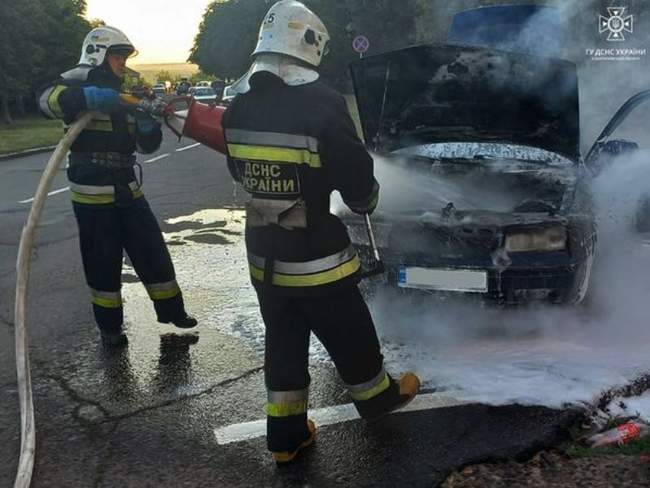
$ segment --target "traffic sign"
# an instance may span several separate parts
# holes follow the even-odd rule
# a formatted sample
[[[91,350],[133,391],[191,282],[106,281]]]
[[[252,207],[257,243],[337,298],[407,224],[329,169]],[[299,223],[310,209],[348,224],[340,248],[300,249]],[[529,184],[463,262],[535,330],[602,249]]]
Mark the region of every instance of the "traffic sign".
[[[362,35],[358,35],[353,41],[352,46],[355,52],[362,54],[368,51],[370,46],[370,42],[368,38]]]

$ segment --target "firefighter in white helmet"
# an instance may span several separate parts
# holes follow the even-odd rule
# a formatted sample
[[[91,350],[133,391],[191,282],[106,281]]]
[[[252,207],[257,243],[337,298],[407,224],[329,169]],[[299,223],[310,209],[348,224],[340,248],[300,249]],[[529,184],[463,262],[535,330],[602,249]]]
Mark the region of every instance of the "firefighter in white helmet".
[[[267,415],[267,443],[278,463],[290,462],[300,450],[314,442],[315,424],[307,419],[309,378],[308,355],[310,333],[314,332],[330,354],[361,416],[366,419],[377,419],[410,401],[419,390],[419,378],[408,372],[397,382],[385,371],[379,343],[370,313],[358,289],[360,262],[342,222],[330,212],[330,193],[338,189],[349,208],[360,214],[371,213],[377,205],[379,187],[373,175],[373,160],[358,137],[342,96],[319,80],[318,67],[327,51],[330,38],[326,27],[318,17],[301,3],[293,0],[281,0],[270,9],[263,21],[249,71],[231,87],[237,95],[223,117],[230,173],[253,196],[247,206],[246,240],[251,278],[257,293],[266,329],[265,380],[268,392]]]
[[[86,280],[91,290],[93,310],[104,344],[111,347],[126,346],[127,339],[123,332],[123,313],[121,291],[121,269],[125,249],[136,271],[153,301],[159,322],[172,323],[182,328],[192,327],[198,323],[186,314],[180,289],[176,281],[174,268],[157,222],[142,192],[141,183],[136,177],[134,152],[151,153],[159,148],[162,137],[160,124],[145,112],[125,108],[120,93],[125,71],[126,60],[136,52],[130,40],[118,29],[106,25],[91,30],[84,40],[79,64],[42,90],[39,100],[40,109],[47,117],[60,119],[70,125],[81,112],[93,111],[97,114],[72,145],[69,160],[68,175],[74,212],[78,223],[81,251]]]

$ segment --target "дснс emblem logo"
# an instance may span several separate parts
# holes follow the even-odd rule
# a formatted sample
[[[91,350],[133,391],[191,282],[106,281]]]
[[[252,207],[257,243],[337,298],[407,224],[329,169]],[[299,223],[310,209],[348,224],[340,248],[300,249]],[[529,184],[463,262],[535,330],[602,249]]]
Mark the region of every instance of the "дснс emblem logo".
[[[608,17],[601,15],[599,17],[599,33],[609,32],[607,39],[607,41],[625,41],[624,32],[633,33],[633,15],[624,16],[628,7],[607,7],[608,13]]]

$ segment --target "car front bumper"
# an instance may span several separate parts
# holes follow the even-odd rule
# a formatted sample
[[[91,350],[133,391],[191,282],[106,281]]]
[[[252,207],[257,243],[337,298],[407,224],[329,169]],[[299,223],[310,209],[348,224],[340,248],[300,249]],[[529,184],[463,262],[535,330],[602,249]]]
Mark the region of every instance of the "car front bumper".
[[[470,266],[465,263],[442,260],[428,260],[424,261],[402,256],[397,259],[393,256],[386,261],[387,274],[386,279],[389,286],[399,288],[405,292],[424,292],[442,297],[464,296],[505,305],[523,304],[532,302],[575,303],[583,298],[589,275],[591,263],[591,258],[587,254],[581,259],[577,259],[563,252],[529,253],[525,256],[513,256],[509,265],[496,266],[492,263],[474,263]],[[410,281],[409,274],[416,277]],[[416,273],[409,272],[417,269]]]

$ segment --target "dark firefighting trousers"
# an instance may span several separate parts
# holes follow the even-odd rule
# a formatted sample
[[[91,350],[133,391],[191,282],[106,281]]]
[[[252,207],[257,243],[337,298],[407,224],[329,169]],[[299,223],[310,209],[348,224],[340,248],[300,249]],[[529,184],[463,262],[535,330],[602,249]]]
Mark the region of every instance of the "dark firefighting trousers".
[[[121,332],[123,322],[123,310],[121,292],[121,278],[123,255],[123,249],[127,253],[135,271],[146,288],[153,302],[159,322],[169,322],[185,315],[182,295],[175,278],[175,271],[157,221],[144,197],[139,197],[124,205],[86,205],[73,202],[74,211],[78,224],[82,259],[87,283],[91,289],[94,314],[98,326],[102,332],[112,334]]]
[[[268,392],[267,415],[267,442],[269,450],[274,452],[293,451],[308,437],[307,423],[308,389],[310,381],[308,370],[308,355],[310,336],[312,330],[329,353],[361,416],[365,418],[375,417],[390,410],[400,401],[398,384],[385,372],[379,343],[370,313],[357,287],[353,286],[332,295],[313,297],[288,297],[258,288],[257,293],[266,330],[265,353],[265,381]]]

